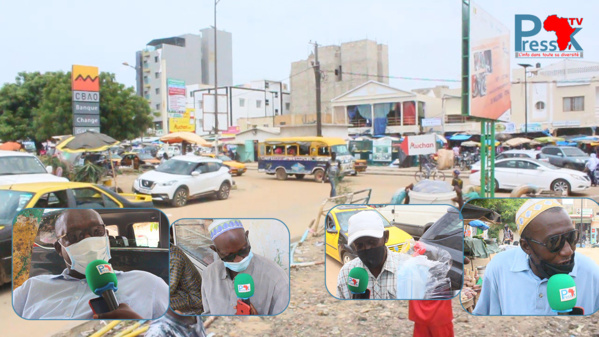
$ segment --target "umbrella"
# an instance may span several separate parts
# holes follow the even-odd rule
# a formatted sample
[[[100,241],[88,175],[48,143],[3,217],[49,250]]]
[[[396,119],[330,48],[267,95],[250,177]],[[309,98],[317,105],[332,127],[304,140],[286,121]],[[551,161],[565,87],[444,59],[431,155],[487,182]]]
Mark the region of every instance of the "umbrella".
[[[564,138],[558,137],[546,136],[548,137],[543,137],[535,138],[534,141],[536,141],[540,143],[554,143],[558,141],[564,141]]]
[[[471,141],[466,141],[462,143],[461,142],[461,146],[468,147],[476,147],[480,146],[480,144],[479,142]]]
[[[194,133],[188,132],[177,132],[161,136],[160,141],[171,144],[174,143],[180,143],[185,142],[198,145],[205,146],[210,146],[210,143],[205,140],[205,139]]]
[[[530,139],[519,137],[515,138],[513,138],[508,140],[503,143],[503,145],[511,147],[514,147],[522,145],[528,143],[532,142],[531,141]]]
[[[21,149],[22,148],[21,144],[20,144],[16,142],[10,142],[10,141],[0,145],[0,150],[15,151],[17,151]]]
[[[108,150],[111,147],[120,143],[120,142],[107,135],[89,130],[75,136],[72,136],[60,142],[55,149],[65,152],[100,152]]]

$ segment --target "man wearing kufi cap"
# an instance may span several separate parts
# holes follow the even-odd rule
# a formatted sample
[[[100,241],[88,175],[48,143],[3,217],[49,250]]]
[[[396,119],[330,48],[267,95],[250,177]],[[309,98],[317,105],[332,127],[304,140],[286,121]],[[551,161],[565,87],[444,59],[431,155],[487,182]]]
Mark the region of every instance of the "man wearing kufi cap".
[[[481,295],[472,314],[479,315],[557,315],[551,310],[547,297],[547,282],[550,277],[557,274],[569,274],[575,281],[578,295],[576,306],[584,308],[585,314],[591,314],[599,309],[599,266],[589,258],[580,254],[575,254],[576,246],[579,236],[567,212],[557,200],[549,199],[529,199],[517,211],[515,220],[520,238],[520,246],[497,254],[487,266],[484,274]]]
[[[236,315],[237,296],[234,287],[234,279],[240,273],[248,274],[254,279],[254,295],[250,298],[251,314],[264,315],[275,315],[281,313],[287,306],[289,302],[289,276],[284,270],[271,260],[253,253],[249,240],[249,231],[245,230],[241,221],[237,219],[216,219],[210,225],[208,229],[212,242],[211,249],[217,253],[219,259],[210,264],[204,271],[202,277],[202,298],[205,315]]]
[[[397,279],[395,275],[400,263],[404,258],[402,254],[390,251],[385,245],[389,238],[389,231],[385,230],[382,216],[374,210],[366,210],[355,214],[348,219],[348,245],[357,253],[358,257],[347,263],[343,266],[338,276],[337,287],[337,297],[344,299],[350,299],[351,295],[348,290],[347,283],[349,273],[353,268],[358,267],[366,269],[368,276],[368,288],[370,292],[370,299],[395,299],[396,295]]]

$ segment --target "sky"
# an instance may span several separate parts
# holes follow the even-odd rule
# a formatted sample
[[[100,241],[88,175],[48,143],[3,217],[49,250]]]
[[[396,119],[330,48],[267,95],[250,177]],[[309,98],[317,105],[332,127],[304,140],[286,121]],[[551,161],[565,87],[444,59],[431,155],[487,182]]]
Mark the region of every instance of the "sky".
[[[459,88],[461,43],[461,0],[293,0],[220,0],[217,9],[217,28],[233,33],[233,83],[240,84],[263,79],[288,82],[292,62],[306,59],[314,48],[309,41],[316,41],[322,46],[368,38],[389,46],[389,76],[450,80],[445,82],[398,79],[390,79],[390,84],[396,88],[408,90],[442,84]],[[100,71],[115,73],[118,81],[130,86],[135,86],[135,70],[122,65],[123,61],[135,64],[135,52],[142,49],[153,39],[193,33],[214,24],[214,0],[74,1],[16,1],[0,0],[0,39],[4,47],[0,57],[0,85],[14,81],[19,71],[70,71],[72,64],[99,66]],[[554,14],[564,17],[584,17],[581,33],[576,36],[584,51],[584,61],[599,61],[599,1],[586,1],[480,0],[476,2],[511,30],[511,50],[513,51],[514,14],[532,14],[541,17]],[[517,62],[550,64],[555,60],[512,59],[512,68]]]

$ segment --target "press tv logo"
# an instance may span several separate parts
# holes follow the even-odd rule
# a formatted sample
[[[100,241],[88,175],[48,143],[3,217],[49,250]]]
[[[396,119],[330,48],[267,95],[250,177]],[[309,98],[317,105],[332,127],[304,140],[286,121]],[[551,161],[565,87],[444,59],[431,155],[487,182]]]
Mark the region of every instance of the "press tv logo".
[[[576,39],[577,35],[582,29],[583,18],[572,18],[560,17],[557,15],[550,15],[542,21],[539,17],[527,14],[525,15],[515,15],[515,46],[516,58],[583,58],[583,49]],[[523,26],[529,27],[532,23],[532,28],[527,30]]]
[[[576,299],[576,287],[572,287],[570,288],[560,289],[559,291],[560,295],[560,299],[562,302],[571,300]]]

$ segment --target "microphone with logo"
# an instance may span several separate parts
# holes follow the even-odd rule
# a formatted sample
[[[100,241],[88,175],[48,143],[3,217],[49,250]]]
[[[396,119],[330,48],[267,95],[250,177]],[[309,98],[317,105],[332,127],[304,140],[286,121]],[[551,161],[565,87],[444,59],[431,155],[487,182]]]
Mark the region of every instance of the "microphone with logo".
[[[85,275],[89,286],[93,293],[101,297],[90,300],[90,305],[95,313],[102,313],[116,310],[119,305],[115,293],[118,289],[118,281],[111,264],[103,260],[93,260],[86,268]],[[99,303],[104,299],[105,304]]]
[[[251,275],[245,273],[241,273],[235,276],[234,282],[234,286],[236,294],[238,298],[236,308],[236,315],[250,315],[250,299],[254,294],[254,281]]]
[[[552,310],[559,315],[584,315],[584,310],[580,307],[575,307],[577,300],[577,296],[576,285],[573,278],[567,274],[556,274],[549,278],[547,286],[547,299]]]
[[[351,299],[370,299],[370,291],[371,290],[367,289],[368,283],[368,275],[367,271],[363,268],[359,267],[354,267],[356,268],[351,269],[349,273],[347,283],[348,289],[351,294]]]

